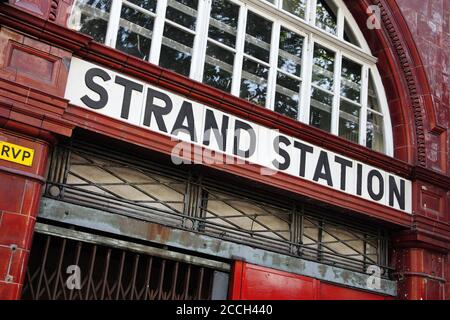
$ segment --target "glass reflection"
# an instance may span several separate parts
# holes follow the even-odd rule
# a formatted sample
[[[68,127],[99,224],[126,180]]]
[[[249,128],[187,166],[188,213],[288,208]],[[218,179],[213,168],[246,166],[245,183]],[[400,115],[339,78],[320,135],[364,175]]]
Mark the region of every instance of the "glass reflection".
[[[205,65],[203,81],[204,83],[212,86],[227,92],[231,92],[231,88],[233,71],[234,53],[231,52],[214,44],[209,42],[207,47],[206,56],[206,61]]]
[[[298,110],[300,99],[300,88],[301,82],[285,74],[278,72],[277,78],[277,82],[275,98],[275,103],[274,110],[279,113],[283,114],[294,119],[298,119]]]
[[[357,143],[359,142],[359,124],[360,110],[360,106],[354,104],[341,99],[340,109],[339,126],[339,136],[348,140]]]
[[[384,152],[384,138],[383,121],[383,117],[382,115],[369,110],[368,109],[367,120],[367,124],[366,135],[367,133],[366,142],[367,147],[379,152]]]
[[[249,10],[247,17],[247,22],[245,43],[245,47],[244,52],[256,58],[265,62],[269,62],[270,52],[270,48],[272,28],[272,22],[269,21],[250,11]]]
[[[286,72],[301,77],[301,67],[303,46],[304,38],[293,32],[289,30],[282,27],[280,33],[280,38],[278,66],[280,69]]]
[[[266,101],[267,85],[267,80],[269,68],[262,64],[258,63],[244,57],[243,65],[242,76],[240,91],[240,97],[244,98],[258,105],[265,106]]]
[[[225,0],[214,0],[212,4],[210,17],[208,37],[222,43],[232,48],[235,48],[239,10],[239,6]]]
[[[169,0],[168,5],[166,11],[166,18],[176,23],[192,30],[195,30],[196,22],[197,11],[196,11],[198,4],[198,0]]]
[[[148,59],[150,52],[152,31],[153,29],[153,18],[141,12],[124,5],[123,4],[121,11],[121,17],[120,24],[117,36],[116,47],[117,49],[134,56],[144,59]]]
[[[68,27],[90,36],[97,42],[104,43],[107,30],[108,23],[112,0],[77,0],[71,16],[68,22]]]
[[[346,58],[342,59],[341,84],[341,96],[342,96],[359,103],[361,96],[361,84],[362,70],[362,66]]]
[[[282,6],[283,10],[287,10],[286,11],[295,15],[303,19],[305,18],[305,16],[307,0],[283,0]]]
[[[314,126],[323,130],[330,132],[331,130],[331,116],[333,100],[333,95],[325,92],[317,88],[313,87],[311,96],[310,117],[310,125]]]
[[[335,53],[332,51],[317,44],[315,44],[314,49],[313,66],[313,70],[312,83],[322,88],[327,90],[332,91],[334,83],[334,69]]]
[[[155,13],[156,11],[156,7],[157,1],[155,0],[127,0],[127,1],[140,7],[151,12]]]
[[[187,76],[189,75],[192,56],[192,50],[194,39],[194,35],[189,33],[184,32],[173,26],[166,24],[163,35],[163,44],[161,48],[160,60],[159,65],[163,67],[181,74]]]
[[[316,26],[332,34],[337,35],[337,9],[332,1],[322,0],[317,0],[316,13]]]

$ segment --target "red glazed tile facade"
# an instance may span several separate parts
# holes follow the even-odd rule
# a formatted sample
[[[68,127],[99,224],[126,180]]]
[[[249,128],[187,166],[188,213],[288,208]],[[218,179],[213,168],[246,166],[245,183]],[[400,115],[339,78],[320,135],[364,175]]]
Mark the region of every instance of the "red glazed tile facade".
[[[347,156],[390,171],[413,181],[413,213],[411,217],[356,197],[343,197],[338,193],[308,182],[293,182],[293,178],[281,173],[271,176],[261,176],[256,165],[212,167],[297,194],[394,225],[398,231],[393,235],[394,247],[391,260],[398,279],[399,299],[450,299],[450,268],[449,264],[450,218],[450,140],[448,136],[449,115],[450,33],[450,2],[446,0],[421,1],[401,0],[378,0],[344,1],[361,27],[366,23],[368,5],[378,5],[381,9],[383,28],[379,30],[362,29],[374,55],[378,58],[378,65],[387,94],[394,135],[394,159],[277,114],[174,73],[94,42],[88,37],[65,28],[65,24],[72,0],[13,1],[8,4],[0,4],[0,139],[32,148],[36,151],[33,167],[29,168],[0,160],[0,299],[19,299],[46,169],[48,148],[62,137],[70,137],[76,127],[119,139],[159,152],[169,154],[174,143],[166,137],[104,117],[68,104],[64,97],[68,71],[65,62],[76,56],[187,96],[223,111],[236,115]],[[342,289],[329,288],[325,285],[311,289],[311,298],[356,297]],[[232,285],[242,286],[244,280],[236,274]],[[233,298],[253,298],[234,292]]]

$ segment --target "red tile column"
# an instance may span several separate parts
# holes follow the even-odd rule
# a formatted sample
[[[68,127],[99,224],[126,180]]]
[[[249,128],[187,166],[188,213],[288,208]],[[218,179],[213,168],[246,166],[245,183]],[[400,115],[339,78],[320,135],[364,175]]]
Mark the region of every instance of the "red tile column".
[[[47,165],[49,144],[44,141],[23,136],[0,129],[0,143],[5,142],[34,150],[34,158],[31,166],[27,166],[5,160],[0,159],[0,299],[19,299],[24,281],[33,232],[40,201],[41,191],[44,181],[44,176]]]

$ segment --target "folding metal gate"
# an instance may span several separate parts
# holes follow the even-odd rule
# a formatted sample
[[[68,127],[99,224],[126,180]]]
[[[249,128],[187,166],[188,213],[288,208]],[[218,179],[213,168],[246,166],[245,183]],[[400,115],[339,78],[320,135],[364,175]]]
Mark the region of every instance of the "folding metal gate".
[[[170,251],[164,248],[157,248],[78,231],[38,223],[29,260],[23,292],[22,299],[43,300],[122,300],[126,299],[141,300],[217,299],[226,297],[227,281],[223,282],[224,271],[229,270],[229,264]]]

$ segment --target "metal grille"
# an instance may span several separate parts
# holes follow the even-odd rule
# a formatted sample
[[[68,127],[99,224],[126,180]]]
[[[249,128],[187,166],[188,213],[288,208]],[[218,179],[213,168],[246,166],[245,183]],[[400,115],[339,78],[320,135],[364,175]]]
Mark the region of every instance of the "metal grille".
[[[74,203],[86,205],[94,208],[103,209],[143,219],[178,225],[182,220],[187,184],[187,180],[185,176],[174,171],[169,172],[165,169],[156,166],[146,167],[141,164],[135,165],[130,158],[127,162],[116,159],[112,162],[109,157],[96,155],[86,150],[82,152],[75,149],[60,148],[55,150],[52,161],[52,167],[49,178],[52,183],[48,185],[47,194]]]
[[[204,223],[204,231],[208,233],[215,234],[223,238],[236,239],[257,245],[269,247],[288,252],[290,251],[290,237],[291,219],[292,211],[288,209],[274,206],[241,196],[215,189],[215,188],[203,185],[201,188],[203,197],[200,207]]]
[[[115,248],[51,235],[36,233],[30,255],[26,278],[21,299],[36,300],[171,300],[211,299],[211,292],[213,277],[213,269]],[[80,289],[67,287],[67,279],[71,274],[66,272],[69,265],[77,265],[80,269]]]
[[[380,246],[383,241],[381,236],[373,233],[343,226],[323,219],[311,217],[306,215],[302,217],[302,245],[299,249],[302,255],[311,257],[325,263],[337,264],[349,268],[359,265],[364,269],[369,265],[375,265],[382,264],[383,259]]]
[[[130,156],[126,156],[80,144],[73,147],[60,147],[54,150],[46,191],[46,196],[143,220],[155,222],[204,233],[212,236],[269,250],[358,271],[365,271],[369,265],[375,264],[381,267],[383,276],[388,277],[387,240],[385,229],[365,224],[359,224],[355,221],[340,221],[328,214],[322,214],[315,208],[268,194],[261,194],[215,180],[201,174],[189,167],[184,167],[184,172],[179,168],[166,166]]]

